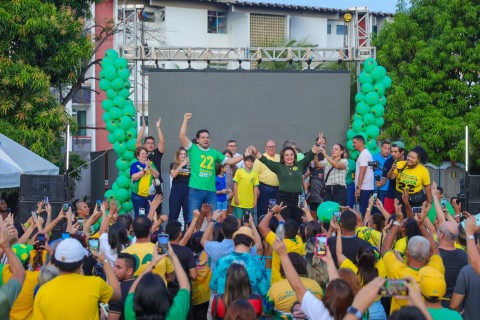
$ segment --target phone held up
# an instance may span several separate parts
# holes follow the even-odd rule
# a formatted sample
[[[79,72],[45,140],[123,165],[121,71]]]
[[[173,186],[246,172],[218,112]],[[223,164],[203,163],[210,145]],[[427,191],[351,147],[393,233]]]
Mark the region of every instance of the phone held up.
[[[415,215],[417,215],[421,213],[422,211],[422,207],[412,207],[412,213]]]
[[[38,241],[35,245],[35,249],[37,250],[41,250],[44,249],[45,243],[46,243],[46,239],[45,234],[39,233],[36,238],[37,242]]]
[[[301,209],[303,209],[305,205],[305,196],[303,195],[299,195],[298,198],[298,207]]]
[[[243,215],[242,218],[242,223],[244,224],[248,224],[249,222],[250,217],[251,213],[251,211],[249,210],[245,210]]]
[[[276,199],[269,199],[268,209],[269,211],[273,209],[272,208],[276,205]]]
[[[160,233],[159,235],[158,233],[157,252],[160,254],[167,254],[168,250],[169,235],[167,234]]]
[[[315,254],[318,256],[322,256],[326,255],[327,249],[327,235],[325,234],[318,234],[316,235]]]
[[[99,253],[99,239],[90,238],[88,241],[88,246],[91,252]]]
[[[379,291],[379,295],[386,297],[399,296],[407,296],[408,294],[408,289],[406,285],[406,280],[402,279],[386,279],[383,286],[381,287]]]
[[[101,211],[101,206],[103,202],[102,199],[98,198],[96,202],[97,206],[97,211]]]
[[[139,215],[145,215],[145,208],[139,208]]]

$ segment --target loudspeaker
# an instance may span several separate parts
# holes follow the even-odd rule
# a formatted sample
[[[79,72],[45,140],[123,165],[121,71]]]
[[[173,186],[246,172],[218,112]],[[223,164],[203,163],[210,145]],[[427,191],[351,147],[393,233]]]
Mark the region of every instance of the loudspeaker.
[[[469,175],[468,178],[468,199],[469,203],[472,202],[480,202],[480,176],[478,175]]]
[[[480,201],[470,201],[468,202],[467,211],[471,214],[475,215],[479,213],[480,213]]]
[[[60,175],[24,175],[26,174],[20,176],[20,193],[19,198],[20,202],[25,201],[32,201],[37,202],[43,200],[46,195],[49,199],[50,203],[60,202],[64,202],[64,176]]]

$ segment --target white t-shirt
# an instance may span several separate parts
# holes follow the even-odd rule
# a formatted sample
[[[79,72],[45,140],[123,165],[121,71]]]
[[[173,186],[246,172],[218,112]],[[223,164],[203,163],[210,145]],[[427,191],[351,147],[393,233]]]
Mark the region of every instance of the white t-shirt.
[[[301,307],[303,312],[308,316],[308,319],[323,320],[333,320],[333,318],[330,314],[328,310],[324,305],[322,301],[316,298],[311,292],[307,290],[303,298]]]
[[[240,162],[236,164],[237,168],[243,168],[244,166],[244,162],[242,159]],[[238,156],[242,156],[243,158],[243,155],[238,153],[236,153],[232,156],[236,157]]]
[[[372,168],[368,166],[368,162],[373,161],[373,157],[366,147],[360,154],[356,162],[355,185],[358,188],[358,180],[360,173],[360,167],[367,167],[363,181],[362,185],[360,187],[361,190],[374,190],[374,172]]]
[[[103,233],[99,238],[100,250],[113,268],[116,260],[118,256],[117,251],[117,250],[111,248],[108,242],[108,233]],[[124,249],[123,245],[122,247],[122,251]]]

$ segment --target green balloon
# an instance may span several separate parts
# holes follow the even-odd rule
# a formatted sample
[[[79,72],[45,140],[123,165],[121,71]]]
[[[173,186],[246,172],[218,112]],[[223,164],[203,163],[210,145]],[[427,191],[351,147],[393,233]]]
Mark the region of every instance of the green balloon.
[[[131,201],[127,202],[126,202],[122,204],[122,210],[123,210],[127,213],[131,212],[133,209],[133,205]]]
[[[373,91],[373,85],[369,83],[364,83],[366,84],[362,84],[361,88],[361,92],[365,94],[369,93],[369,92]]]
[[[374,68],[374,69],[371,73],[371,75],[374,80],[379,81],[383,79],[386,75],[386,69],[382,66],[378,66]]]
[[[373,80],[374,81],[371,75],[368,73],[364,71],[362,72],[361,72],[359,76],[359,80],[360,84],[364,84],[368,83],[373,84]]]
[[[353,139],[353,138],[356,134],[354,130],[350,129],[348,129],[347,132],[346,137],[347,135],[347,140],[349,140]]]
[[[355,101],[356,103],[363,102],[365,98],[365,96],[362,92],[358,92],[355,96]]]
[[[392,81],[390,77],[389,76],[385,76],[380,82],[386,89],[390,88],[392,84]]]
[[[121,188],[128,188],[130,184],[130,179],[124,176],[119,176],[116,181],[117,185]]]
[[[105,53],[105,57],[107,57],[113,60],[114,60],[118,58],[118,54],[116,50],[112,49],[107,49]]]
[[[114,132],[114,136],[117,142],[120,141],[126,140],[125,139],[125,131],[119,128],[116,128]]]
[[[118,96],[123,97],[125,99],[127,99],[130,95],[130,94],[129,90],[128,90],[124,88],[122,89],[118,92]]]
[[[113,104],[119,108],[122,109],[125,107],[126,103],[125,98],[121,96],[117,96],[113,101]]]
[[[118,190],[119,188],[116,182],[115,181],[112,185],[112,189],[114,192]]]
[[[357,157],[358,159],[359,153],[358,151],[353,151],[352,153],[351,151],[350,158],[354,161],[356,161]]]
[[[130,71],[126,68],[122,68],[124,69],[119,69],[117,72],[118,77],[125,81],[129,79],[130,75]]]
[[[371,138],[377,138],[380,133],[380,129],[375,125],[370,125],[365,128],[365,133]]]
[[[347,150],[352,151],[354,151],[353,142],[352,140],[348,140],[346,144],[346,146]]]
[[[124,81],[120,78],[115,78],[112,82],[111,84],[112,88],[118,91],[122,89],[123,87],[124,89]]]
[[[120,123],[119,120],[110,120],[109,122],[113,129],[113,131],[114,131],[120,127]]]
[[[369,112],[370,113],[365,114],[363,118],[364,123],[368,126],[369,125],[375,124],[375,119],[376,119],[374,115],[373,114]]]
[[[122,155],[126,152],[127,148],[127,146],[125,142],[121,141],[118,141],[114,143],[113,148],[117,155]]]
[[[382,104],[380,105],[385,106],[387,102],[387,100],[385,96],[380,96],[379,99],[379,104]]]
[[[136,157],[134,157],[134,153],[135,152],[131,151],[128,150],[124,152],[123,156],[126,160],[130,161]]]
[[[382,117],[377,117],[379,118],[375,118],[375,120],[374,124],[380,128],[384,125],[384,118]]]
[[[301,160],[305,157],[303,153],[297,153],[297,161],[300,161]]]
[[[114,192],[111,190],[107,190],[104,194],[104,198],[105,198],[109,201],[110,201],[114,199]]]
[[[362,132],[364,130],[365,126],[364,122],[360,120],[357,120],[352,123],[352,129],[357,133]]]
[[[376,60],[373,58],[369,58],[364,61],[364,71],[368,72],[372,72],[375,68],[378,65]]]
[[[117,96],[117,92],[115,90],[111,89],[110,89],[106,91],[106,94],[107,98],[113,101]]]
[[[103,121],[107,123],[107,122],[111,120],[110,114],[107,112],[105,112],[102,116]]]
[[[371,111],[375,116],[376,117],[382,117],[384,114],[384,108],[381,104],[377,104],[372,107]]]
[[[126,135],[128,139],[136,139],[137,135],[137,132],[135,127],[133,127],[131,128],[126,131]],[[132,123],[133,125],[133,120]]]
[[[119,158],[118,160],[117,158],[116,165],[117,169],[122,170],[127,170],[125,169],[130,168],[130,162],[123,158]]]
[[[370,150],[374,151],[376,149],[377,145],[377,143],[375,139],[371,138],[366,141],[366,147]]]
[[[125,58],[122,57],[118,58],[115,62],[115,67],[118,69],[127,68],[128,64],[127,60]]]
[[[106,67],[110,66],[114,67],[114,63],[115,63],[114,59],[111,59],[107,57],[103,58],[105,59],[102,59],[101,63],[100,63],[102,67],[102,68],[106,68]]]
[[[108,99],[106,99],[102,101],[102,106],[103,110],[108,112],[112,107],[113,109],[113,105],[114,106],[112,101]],[[105,114],[107,114],[106,112]]]
[[[340,206],[337,202],[327,201],[322,202],[317,209],[317,215],[320,216],[322,221],[324,222],[328,222],[332,221],[333,213],[336,212],[340,211]]]
[[[103,79],[105,79],[105,74],[104,70],[103,70],[99,72],[99,76],[100,80]]]
[[[126,131],[126,135],[127,133],[127,132],[132,126],[132,122],[133,122],[131,117],[126,116],[122,116],[120,120],[120,127],[124,130]],[[129,139],[131,138],[130,136]]]
[[[369,112],[370,111],[370,107],[364,102],[362,101],[358,103],[357,102],[356,109],[356,113],[362,116],[363,116]]]
[[[127,142],[127,150],[134,152],[136,149],[136,139],[129,139]],[[127,134],[128,136],[128,133]]]
[[[124,88],[126,88],[128,90],[132,89],[131,88],[131,83],[127,80],[128,81],[124,81]]]
[[[105,77],[107,80],[112,81],[117,77],[117,73],[115,67],[111,66],[107,66],[102,70],[104,73]]]
[[[373,91],[379,95],[377,96],[383,96],[385,92],[385,86],[381,83],[376,83],[373,88],[375,90]]]
[[[379,97],[377,93],[372,91],[373,92],[370,92],[365,95],[365,99],[366,103],[367,103],[371,106],[372,106],[379,103]]]
[[[360,135],[364,138],[364,141],[367,141],[368,139],[368,135],[363,131],[357,134]]]
[[[355,113],[352,118],[352,121],[356,121],[358,120],[363,121],[363,116],[359,115],[360,114]]]
[[[107,140],[112,144],[116,143],[115,142],[115,139],[113,134],[111,133],[109,134],[108,135]]]
[[[123,174],[124,175],[130,177],[130,165],[127,169],[122,172]]]
[[[126,105],[123,109],[123,114],[130,117],[135,117],[136,115],[136,110],[134,106],[129,104],[128,105],[128,101]]]
[[[380,153],[381,149],[380,146],[376,145],[378,146],[376,147],[374,152],[375,154]]]
[[[118,201],[122,202],[128,200],[130,197],[130,193],[125,188],[121,188],[115,191],[115,197]]]
[[[116,125],[116,121],[115,120],[111,120],[107,122],[106,123],[106,128],[108,132],[113,133],[116,128],[115,123]],[[115,140],[112,133],[112,140],[111,142],[109,138],[109,140],[112,144],[116,141]]]
[[[114,107],[110,109],[109,112],[111,119],[117,120],[115,119],[120,119],[122,115],[122,110],[116,107]]]
[[[100,80],[99,85],[101,90],[106,91],[112,88],[112,84],[109,80],[105,79],[101,79],[103,80]]]

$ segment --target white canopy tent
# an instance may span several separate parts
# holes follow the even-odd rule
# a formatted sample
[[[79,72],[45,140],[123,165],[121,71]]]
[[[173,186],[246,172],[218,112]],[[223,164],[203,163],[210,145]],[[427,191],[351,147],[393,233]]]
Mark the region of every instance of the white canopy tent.
[[[20,174],[45,175],[59,175],[59,168],[53,164],[31,151],[0,133],[0,189],[5,188],[12,188],[20,186]]]

